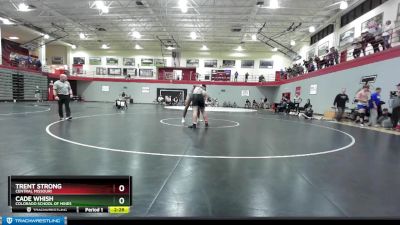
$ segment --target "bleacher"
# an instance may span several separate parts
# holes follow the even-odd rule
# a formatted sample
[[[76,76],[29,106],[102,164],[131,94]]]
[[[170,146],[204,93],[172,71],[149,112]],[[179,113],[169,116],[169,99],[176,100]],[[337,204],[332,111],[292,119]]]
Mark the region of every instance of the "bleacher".
[[[18,69],[4,68],[0,68],[0,100],[3,101],[12,101],[10,100],[25,101],[36,100],[34,95],[35,95],[36,86],[39,86],[40,92],[41,90],[42,99],[47,99],[47,93],[48,81],[46,76],[40,73],[36,73],[25,70]]]

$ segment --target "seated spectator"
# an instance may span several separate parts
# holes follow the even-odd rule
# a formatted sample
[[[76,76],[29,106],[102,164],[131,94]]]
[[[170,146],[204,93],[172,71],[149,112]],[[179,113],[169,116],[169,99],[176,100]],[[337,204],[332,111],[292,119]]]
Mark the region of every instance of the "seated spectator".
[[[237,108],[237,105],[235,101],[232,106],[233,108]]]
[[[311,104],[310,99],[307,99],[307,100],[304,106],[303,107],[299,107],[299,112],[302,111],[303,111],[308,108]]]
[[[172,104],[172,100],[171,96],[165,96],[165,102],[167,105],[171,105]]]
[[[157,98],[157,102],[160,103],[164,103],[164,99],[161,95]]]
[[[387,108],[384,108],[382,112],[382,116],[379,117],[377,121],[377,122],[381,127],[386,128],[392,128],[391,116],[392,116],[389,112]]]
[[[313,112],[312,105],[310,105],[305,109],[304,113],[299,113],[299,118],[312,119],[314,119],[313,114]]]
[[[275,113],[283,112],[287,112],[289,99],[287,98],[285,97],[287,96],[283,96],[280,103],[275,107]]]
[[[251,108],[251,103],[249,99],[247,99],[245,104],[245,108]],[[224,104],[225,104],[225,103],[224,102]]]
[[[253,100],[252,104],[252,108],[259,108],[258,103],[257,104],[256,100]]]

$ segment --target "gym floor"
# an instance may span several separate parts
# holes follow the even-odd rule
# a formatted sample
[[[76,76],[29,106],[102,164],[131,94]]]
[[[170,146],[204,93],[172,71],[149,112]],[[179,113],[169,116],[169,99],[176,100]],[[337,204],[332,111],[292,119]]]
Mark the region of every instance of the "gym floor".
[[[243,113],[239,112],[209,112],[210,128],[206,129],[201,125],[199,129],[192,130],[181,125],[182,111],[167,109],[159,105],[131,105],[127,111],[117,112],[110,103],[72,103],[71,107],[74,119],[70,121],[58,121],[57,106],[52,103],[40,103],[38,107],[31,103],[0,103],[0,213],[8,213],[7,198],[7,175],[129,175],[133,177],[133,207],[129,216],[218,217],[307,217],[311,216],[326,217],[398,217],[400,210],[400,148],[400,136],[327,122],[302,120],[291,116],[275,115],[265,111]],[[189,111],[187,121],[191,120]]]

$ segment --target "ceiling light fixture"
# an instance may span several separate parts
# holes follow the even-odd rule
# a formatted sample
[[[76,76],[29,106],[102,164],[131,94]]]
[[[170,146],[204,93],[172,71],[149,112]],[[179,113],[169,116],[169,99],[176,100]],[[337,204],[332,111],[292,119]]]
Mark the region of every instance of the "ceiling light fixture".
[[[51,37],[47,34],[46,34],[42,37],[45,39],[49,39]]]
[[[95,0],[94,5],[97,9],[101,11],[101,13],[109,13],[109,6],[106,6],[104,2],[105,1],[96,1]]]
[[[279,8],[279,5],[278,0],[270,0],[270,7],[271,9],[275,9]]]
[[[11,25],[15,24],[15,23],[9,20],[10,19],[2,18],[0,16],[0,19],[4,25]]]
[[[191,31],[190,36],[192,40],[196,40],[197,39],[197,35],[196,32],[192,32]]]
[[[138,44],[135,45],[135,49],[139,50],[144,48],[142,47]]]
[[[173,46],[169,46],[168,45],[167,50],[174,50],[176,48],[171,47]]]
[[[71,47],[72,49],[76,49],[77,48],[76,45],[72,45]]]
[[[276,47],[272,49],[273,52],[277,52],[278,51],[278,47],[277,49]]]
[[[234,50],[238,51],[243,51],[243,49],[241,45],[240,45],[237,47],[238,48]]]
[[[309,32],[312,33],[314,33],[316,29],[314,26],[310,26],[309,28]]]
[[[204,44],[200,50],[206,51],[209,50],[207,46],[205,45]]]
[[[109,49],[110,47],[106,44],[104,44],[100,47],[103,49]]]
[[[80,39],[85,39],[86,37],[84,33],[80,33],[79,35]]]
[[[10,36],[9,39],[12,40],[18,40],[20,38],[15,36]]]
[[[30,9],[29,5],[28,5],[24,3],[20,3],[19,5],[18,3],[18,11],[25,12],[30,11]]]
[[[187,0],[179,0],[178,4],[180,9],[181,9],[182,13],[187,13],[188,9]]]
[[[296,44],[297,43],[293,40],[291,40],[290,43],[291,46],[295,46]]]
[[[255,34],[254,33],[251,37],[253,41],[257,41],[257,35]]]
[[[142,35],[137,31],[133,31],[135,32],[132,32],[132,37],[136,39],[140,39]]]
[[[340,9],[343,10],[347,9],[348,8],[348,4],[347,1],[341,1],[340,4]]]

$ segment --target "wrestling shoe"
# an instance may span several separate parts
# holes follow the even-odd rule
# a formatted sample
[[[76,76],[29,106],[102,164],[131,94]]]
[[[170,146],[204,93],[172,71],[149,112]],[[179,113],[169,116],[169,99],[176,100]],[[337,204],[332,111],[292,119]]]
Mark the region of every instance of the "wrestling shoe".
[[[181,123],[185,123],[185,118],[182,118]]]
[[[188,128],[195,129],[196,129],[196,124],[192,124],[194,125],[188,126]]]

